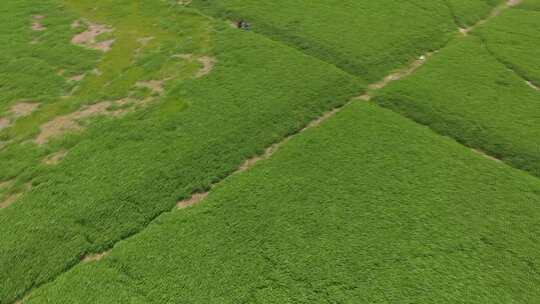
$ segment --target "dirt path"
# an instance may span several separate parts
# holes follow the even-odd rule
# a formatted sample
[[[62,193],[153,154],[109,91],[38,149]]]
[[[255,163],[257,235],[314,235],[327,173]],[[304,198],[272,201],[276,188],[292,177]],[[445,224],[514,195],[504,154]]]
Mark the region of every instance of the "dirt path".
[[[475,24],[469,27],[465,28],[460,28],[459,30],[463,35],[467,35],[473,30],[479,26],[483,25],[484,24],[493,18],[498,16],[505,10],[521,3],[523,1],[521,0],[507,0],[506,2],[494,8],[487,17],[479,21]]]

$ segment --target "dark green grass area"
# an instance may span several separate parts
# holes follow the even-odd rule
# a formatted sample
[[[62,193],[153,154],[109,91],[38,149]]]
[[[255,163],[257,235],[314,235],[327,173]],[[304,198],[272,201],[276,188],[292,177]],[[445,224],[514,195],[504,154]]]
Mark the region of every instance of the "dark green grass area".
[[[532,9],[526,2],[522,5],[508,10],[475,32],[483,39],[490,52],[506,65],[517,72],[520,75],[534,84],[540,87],[540,1],[537,6],[537,10]]]
[[[403,1],[381,0],[377,1],[361,0],[334,0],[330,1],[312,0],[284,0],[268,1],[246,0],[194,0],[193,5],[212,15],[232,20],[244,19],[251,23],[251,29],[293,46],[309,54],[334,64],[344,70],[372,82],[380,80],[392,70],[399,68],[430,50],[438,49],[444,45],[453,32],[457,30],[451,13],[444,1]]]
[[[286,144],[270,159],[262,162],[246,173],[235,175],[213,189],[208,198],[196,207],[171,212],[160,217],[145,231],[119,244],[103,260],[78,266],[32,294],[27,303],[355,303],[535,303],[540,300],[539,243],[540,181],[526,173],[487,159],[392,112],[370,104],[354,103],[323,124],[302,134]]]
[[[524,80],[508,69],[490,54],[482,45],[480,39],[471,36],[454,42],[434,56],[412,76],[401,81],[393,83],[379,93],[375,100],[379,104],[392,109],[430,127],[440,133],[454,138],[468,146],[480,149],[516,167],[540,177],[540,94],[526,84]]]
[[[217,61],[210,74],[200,79],[188,79],[173,86],[161,100],[147,107],[116,120],[109,118],[96,119],[60,164],[35,177],[33,190],[10,207],[0,211],[0,303],[7,303],[21,296],[30,288],[51,279],[80,260],[86,253],[99,252],[112,246],[115,242],[139,231],[158,215],[171,209],[178,199],[184,198],[194,191],[203,190],[232,172],[247,158],[263,152],[266,147],[297,131],[325,111],[344,104],[350,97],[362,91],[362,86],[356,79],[332,66],[287,47],[257,35],[230,29],[227,25],[219,24],[212,29],[215,40],[211,52]],[[186,20],[195,20],[200,17],[184,14],[178,16]]]
[[[451,10],[457,24],[462,27],[472,26],[480,20],[486,18],[489,14],[496,6],[502,4],[507,0],[442,0],[445,1]]]

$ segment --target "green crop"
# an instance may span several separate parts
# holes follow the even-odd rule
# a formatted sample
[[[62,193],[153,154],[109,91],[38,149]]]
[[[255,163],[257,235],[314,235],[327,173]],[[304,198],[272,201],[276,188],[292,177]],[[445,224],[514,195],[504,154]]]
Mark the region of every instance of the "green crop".
[[[250,171],[235,175],[214,189],[206,200],[192,208],[176,210],[159,218],[143,232],[119,244],[102,260],[80,265],[34,293],[27,303],[314,303],[452,303],[534,303],[540,300],[538,270],[539,245],[537,241],[540,194],[540,181],[525,173],[488,159],[403,117],[373,105],[356,103],[348,106],[327,122],[292,139],[268,160],[259,163]]]

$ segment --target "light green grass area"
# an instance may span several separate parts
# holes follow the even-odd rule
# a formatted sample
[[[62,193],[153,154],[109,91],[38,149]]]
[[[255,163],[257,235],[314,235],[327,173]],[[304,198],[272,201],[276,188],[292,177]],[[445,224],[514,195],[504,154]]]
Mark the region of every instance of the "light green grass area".
[[[477,37],[471,36],[453,42],[434,56],[412,76],[385,88],[375,99],[377,103],[410,117],[442,134],[450,136],[467,145],[484,151],[514,166],[526,170],[535,175],[540,176],[540,94],[526,84],[524,80],[508,69],[490,54]]]
[[[213,190],[207,199],[197,206],[165,214],[143,232],[119,244],[102,260],[78,266],[32,294],[27,303],[321,303],[535,303],[540,300],[539,243],[535,241],[540,230],[540,181],[523,172],[480,156],[466,148],[390,111],[368,104],[355,103],[348,106],[327,122],[294,138],[269,159],[258,164],[248,172],[232,176]]]
[[[172,6],[166,2],[145,0],[135,1],[61,1],[51,0],[39,2],[24,0],[20,1],[8,1],[7,6],[0,11],[1,39],[7,43],[0,45],[0,118],[9,116],[9,109],[20,102],[39,103],[39,108],[30,115],[12,121],[11,126],[0,131],[0,181],[12,180],[7,193],[21,192],[31,180],[49,169],[41,162],[48,154],[69,148],[78,142],[77,136],[61,137],[41,147],[32,142],[39,133],[41,126],[56,117],[71,113],[88,104],[127,98],[136,102],[153,97],[154,102],[157,98],[149,92],[136,87],[137,81],[154,80],[163,80],[166,93],[164,99],[180,99],[179,95],[167,91],[177,83],[194,76],[200,65],[196,60],[186,60],[173,56],[179,54],[192,54],[195,58],[210,51],[210,38],[212,34],[208,19],[176,5]],[[114,39],[111,51],[105,53],[98,50],[90,49],[71,43],[71,39],[77,34],[86,31],[90,23],[107,26],[114,31],[98,36],[96,40]],[[37,31],[32,29],[32,24],[37,19],[44,29]],[[69,80],[74,76],[85,75],[80,82]],[[145,38],[150,38],[146,44],[140,41]],[[80,27],[73,27],[74,22],[79,22]],[[180,110],[181,105],[174,108]]]
[[[284,0],[268,1],[246,0],[194,0],[193,5],[209,14],[232,20],[244,19],[251,23],[251,29],[293,46],[309,54],[334,64],[344,70],[371,82],[379,81],[392,70],[403,66],[427,52],[441,47],[457,29],[448,6],[442,1],[401,1],[397,3],[391,0],[368,1],[364,0],[334,0],[330,1],[312,0]]]
[[[68,155],[56,166],[32,165],[22,175],[34,185],[31,190],[7,209],[0,209],[0,225],[2,229],[0,240],[0,303],[9,303],[33,287],[50,280],[79,261],[87,253],[98,252],[110,247],[117,241],[140,231],[154,218],[194,191],[202,190],[231,173],[247,158],[263,152],[266,147],[297,131],[325,111],[341,105],[362,90],[362,85],[351,76],[330,65],[258,35],[231,29],[228,25],[214,22],[191,10],[163,4],[147,7],[152,1],[114,1],[74,2],[67,5],[74,12],[73,19],[78,18],[76,12],[89,19],[116,28],[112,35],[117,39],[110,52],[103,54],[98,64],[105,81],[99,77],[85,78],[71,101],[82,104],[96,100],[123,97],[135,81],[162,76],[175,77],[167,85],[163,96],[119,118],[97,117],[87,124],[85,132],[63,137],[41,148],[32,143],[14,144],[2,150],[2,162],[15,175],[19,170],[17,166],[28,158],[41,159],[41,150],[53,147],[68,147]],[[184,67],[171,60],[171,56],[180,52],[206,55],[215,58],[215,65],[208,75],[198,78],[192,77],[199,67],[196,61]],[[137,37],[155,36],[138,64],[130,64],[115,47],[122,47],[125,32],[126,49],[134,51],[129,45]],[[143,32],[123,30],[123,25],[140,20],[131,16],[137,12],[165,17],[150,20],[161,25],[155,31],[142,21]],[[33,124],[49,114],[40,110],[29,118]],[[162,27],[173,32],[160,40]],[[107,56],[119,56],[112,60]]]
[[[485,19],[496,6],[504,3],[507,0],[442,0],[445,1],[451,10],[456,22],[459,26],[464,27],[471,26],[475,24],[480,20]]]
[[[500,16],[481,28],[476,33],[483,39],[486,46],[493,55],[506,65],[517,72],[520,75],[534,84],[540,86],[540,12],[540,0],[536,11],[526,3],[506,11]]]

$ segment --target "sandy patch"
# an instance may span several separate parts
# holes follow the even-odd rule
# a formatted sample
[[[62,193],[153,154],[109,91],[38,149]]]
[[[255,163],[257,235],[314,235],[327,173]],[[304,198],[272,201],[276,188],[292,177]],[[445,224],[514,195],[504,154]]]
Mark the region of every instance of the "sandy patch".
[[[191,4],[192,0],[179,0],[176,2],[180,5],[187,6],[187,5]]]
[[[9,119],[5,118],[0,118],[0,131],[4,129],[9,127],[11,125],[11,121]]]
[[[203,192],[205,193],[197,193],[193,194],[190,198],[177,202],[177,205],[176,205],[178,209],[182,209],[193,206],[193,205],[197,204],[203,200],[208,196],[208,192]]]
[[[83,107],[81,110],[69,114],[57,117],[50,121],[40,126],[40,133],[35,140],[36,143],[40,145],[47,143],[51,138],[56,137],[71,131],[76,131],[82,129],[79,123],[80,120],[100,115],[118,115],[122,111],[110,111],[106,110],[114,103],[112,102],[106,101]]]
[[[0,182],[0,189],[3,189],[9,187],[13,182],[10,180],[6,181]]]
[[[74,44],[82,46],[88,48],[98,50],[105,52],[110,51],[111,47],[114,42],[114,39],[107,40],[98,42],[97,37],[102,34],[111,32],[114,30],[106,26],[89,22],[87,30],[74,36],[71,41]]]
[[[35,31],[42,31],[46,30],[46,27],[43,26],[41,22],[45,17],[42,15],[36,15],[32,16],[32,22],[31,29]]]
[[[9,196],[1,202],[0,203],[0,209],[3,209],[8,207],[14,203],[22,194],[23,193],[18,193]]]
[[[72,22],[71,27],[72,28],[80,28],[78,27],[82,26],[82,24],[80,20],[76,20]]]
[[[197,59],[202,65],[202,68],[197,72],[196,77],[199,78],[204,76],[210,73],[212,70],[216,62],[216,58],[206,56],[202,56]]]
[[[106,256],[110,253],[110,250],[104,252],[95,254],[89,254],[83,257],[81,260],[82,263],[86,263],[100,260]]]
[[[84,80],[85,74],[79,74],[81,75],[76,75],[69,78],[68,79],[69,81],[73,81],[78,82],[82,80],[83,78]]]
[[[81,121],[88,118],[104,115],[108,116],[117,117],[122,115],[134,109],[134,105],[147,103],[149,100],[135,100],[128,98],[124,98],[113,101],[105,101],[90,105],[84,106],[80,109],[72,113],[56,117],[52,120],[41,125],[40,128],[40,132],[34,141],[37,145],[42,145],[48,142],[52,138],[62,135],[68,132],[82,130]],[[112,105],[115,108],[111,109]],[[132,101],[136,101],[135,102],[131,104]]]
[[[151,91],[160,95],[164,92],[164,81],[160,80],[151,80],[149,81],[140,81],[136,83],[136,87],[145,88],[150,89]]]
[[[40,105],[39,103],[21,102],[16,104],[11,107],[9,112],[14,118],[18,118],[27,116],[34,112],[39,106]]]
[[[59,163],[67,154],[67,151],[62,149],[62,150],[59,151],[49,155],[43,159],[43,163],[47,165],[55,165]]]

